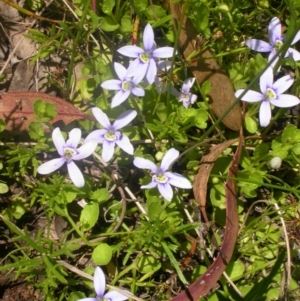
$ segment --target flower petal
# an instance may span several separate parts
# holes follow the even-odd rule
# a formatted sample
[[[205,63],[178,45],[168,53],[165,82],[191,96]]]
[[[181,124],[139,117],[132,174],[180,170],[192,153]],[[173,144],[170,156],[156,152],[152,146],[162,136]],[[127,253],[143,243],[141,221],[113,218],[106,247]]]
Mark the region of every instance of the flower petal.
[[[120,80],[111,79],[113,80],[108,80],[103,82],[101,85],[102,88],[109,90],[119,90],[121,89],[122,81]]]
[[[121,81],[125,80],[126,78],[127,69],[124,66],[117,62],[114,63],[114,68],[116,73]]]
[[[245,41],[245,43],[246,45],[253,50],[260,52],[268,52],[272,51],[273,47],[269,44],[264,41],[255,39],[249,39]]]
[[[285,57],[289,57],[295,61],[299,61],[300,59],[300,55],[299,51],[296,50],[292,48],[289,48],[285,56]]]
[[[191,94],[190,101],[191,104],[194,104],[197,100],[197,95]]]
[[[66,162],[64,158],[56,158],[44,163],[38,167],[37,172],[44,175],[47,174],[48,174],[58,169]]]
[[[272,67],[268,67],[264,73],[260,76],[260,89],[263,94],[266,92],[267,88],[271,88],[273,84],[273,69]]]
[[[160,168],[161,168],[164,173],[168,168],[169,168],[171,163],[178,158],[179,154],[179,151],[173,148],[172,148],[167,151],[162,160]]]
[[[143,42],[146,53],[147,52],[151,51],[153,47],[154,43],[154,33],[151,25],[148,23],[145,28],[144,30],[143,37]]]
[[[94,107],[93,109],[92,107],[92,112],[97,121],[105,128],[108,129],[110,128],[111,124],[107,116],[100,108]]]
[[[139,55],[145,52],[143,49],[137,46],[133,46],[129,45],[127,46],[122,47],[116,51],[120,52],[119,53],[125,56],[136,58],[140,56]]]
[[[181,175],[177,173],[171,172],[165,172],[165,174],[169,179],[169,183],[174,186],[185,189],[191,189],[192,187],[192,185],[188,179]]]
[[[157,69],[155,60],[154,59],[150,59],[149,62],[149,64],[146,76],[148,83],[151,84],[154,82],[155,77],[157,73]]]
[[[81,137],[81,129],[77,128],[75,128],[71,130],[69,134],[69,138],[66,142],[66,146],[70,146],[75,149],[76,149],[80,141]]]
[[[128,299],[129,298],[116,291],[111,291],[109,292],[104,295],[104,299],[114,301],[123,301]]]
[[[148,69],[149,63],[145,63],[141,62],[139,58],[130,63],[130,64],[127,71],[127,76],[132,77],[134,77],[141,81],[145,76]]]
[[[97,146],[97,141],[93,140],[91,140],[89,141],[84,143],[81,147],[77,149],[78,153],[74,155],[73,155],[72,159],[75,160],[80,160],[85,158],[91,155],[95,150]]]
[[[101,268],[97,266],[94,273],[94,288],[96,293],[98,297],[103,297],[104,295],[106,283],[105,276]]]
[[[125,101],[129,96],[131,92],[130,90],[125,91],[121,90],[113,97],[111,104],[112,109],[113,108],[119,105]]]
[[[271,107],[269,101],[262,101],[259,111],[259,115],[260,125],[263,127],[265,127],[269,125],[271,118]]]
[[[278,98],[274,100],[270,100],[270,102],[274,105],[278,107],[286,108],[288,107],[292,107],[299,104],[300,102],[299,98],[293,95],[285,94],[280,94],[282,95],[278,95]]]
[[[271,66],[273,69],[279,59],[278,52],[274,51],[271,51],[268,57],[268,62],[270,62],[273,58],[274,57],[276,56],[276,58],[272,61]]]
[[[157,61],[157,66],[158,70],[166,72],[169,71],[170,67],[171,69],[171,63],[172,65],[171,61],[159,61],[158,63]]]
[[[123,134],[120,140],[117,140],[116,143],[122,150],[131,155],[133,155],[134,151],[133,145],[131,143],[129,139],[126,135]]]
[[[103,141],[102,152],[102,159],[106,162],[107,162],[112,158],[114,153],[115,144],[114,140],[113,142],[109,142],[106,140]]]
[[[158,48],[154,50],[153,49],[152,56],[154,58],[169,58],[173,56],[174,48],[172,47],[160,47],[162,48]]]
[[[154,173],[156,173],[158,169],[156,165],[151,161],[150,160],[139,157],[135,157],[133,163],[136,167],[143,169],[149,169]]]
[[[64,148],[66,144],[64,139],[61,133],[60,128],[59,129],[58,127],[54,129],[52,133],[52,139],[55,146],[60,156],[63,156],[64,154]]]
[[[189,93],[189,92],[195,81],[195,78],[187,78],[183,83],[181,90],[182,92]]]
[[[276,90],[277,94],[280,94],[284,92],[291,87],[291,86],[294,82],[294,78],[292,76],[288,75],[286,75],[277,80],[273,85],[273,89]]]
[[[141,97],[143,97],[145,94],[145,92],[142,88],[134,87],[131,92],[136,96]]]
[[[67,163],[67,165],[69,176],[71,179],[74,185],[79,188],[83,187],[85,182],[84,179],[84,178],[80,170],[76,164],[72,161],[71,161]]]
[[[163,184],[159,182],[157,186],[160,193],[167,201],[171,201],[173,197],[173,191],[171,185],[168,183]]]
[[[129,110],[124,112],[120,115],[119,115],[113,124],[113,129],[116,131],[122,128],[128,124],[137,116],[137,112],[134,110]]]
[[[97,142],[97,143],[101,142],[105,139],[104,136],[107,132],[107,130],[105,129],[98,129],[100,130],[96,130],[92,132],[85,138],[85,142],[88,142],[93,140]]]
[[[151,189],[157,186],[157,182],[153,181],[148,184],[144,185],[143,185],[139,188],[143,189]]]
[[[97,301],[97,298],[85,298],[77,300],[78,301]]]
[[[275,17],[270,21],[268,28],[268,33],[270,44],[273,46],[275,46],[276,40],[281,40],[281,24],[279,18]]]
[[[293,45],[300,40],[300,31],[298,31],[293,40],[291,44],[292,45]]]
[[[248,90],[242,97],[241,100],[248,102],[256,102],[264,100],[264,95],[261,93],[252,90]],[[245,90],[243,89],[241,89],[235,92],[235,97],[238,98]]]

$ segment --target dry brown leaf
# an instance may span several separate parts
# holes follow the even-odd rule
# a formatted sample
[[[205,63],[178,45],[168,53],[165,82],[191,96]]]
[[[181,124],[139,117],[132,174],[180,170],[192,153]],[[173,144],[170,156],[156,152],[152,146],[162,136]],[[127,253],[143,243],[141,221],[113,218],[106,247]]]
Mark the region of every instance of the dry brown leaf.
[[[10,131],[17,132],[27,131],[30,123],[36,120],[36,116],[33,109],[34,102],[38,99],[41,99],[46,102],[55,105],[57,111],[57,115],[54,119],[50,121],[52,125],[60,120],[65,125],[75,120],[82,119],[87,119],[95,121],[94,117],[83,113],[80,111],[70,103],[60,98],[43,93],[33,92],[11,92],[7,93],[0,93],[0,119],[3,119],[6,123],[6,130]]]
[[[194,76],[200,85],[205,81],[209,81],[211,84],[211,90],[209,94],[211,102],[210,104],[213,111],[217,117],[220,117],[235,100],[234,89],[232,84],[229,78],[221,68],[216,59],[210,59],[204,60],[192,60],[189,67]],[[198,33],[190,20],[184,17],[183,25],[180,32],[179,39],[179,45],[182,49],[183,55],[186,59],[195,51],[196,39]],[[225,126],[237,132],[241,126],[241,111],[240,106],[238,103],[225,117],[222,121]],[[181,7],[180,3],[173,4],[173,0],[170,0],[170,7],[172,15],[175,19],[180,20],[181,16]],[[202,58],[214,56],[208,49],[201,54]]]

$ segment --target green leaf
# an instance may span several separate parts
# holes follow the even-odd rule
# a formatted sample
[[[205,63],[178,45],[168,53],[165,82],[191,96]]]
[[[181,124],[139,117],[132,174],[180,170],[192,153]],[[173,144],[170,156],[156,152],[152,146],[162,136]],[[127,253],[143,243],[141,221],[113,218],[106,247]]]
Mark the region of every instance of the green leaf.
[[[33,107],[34,111],[34,113],[40,117],[40,118],[45,117],[52,119],[56,117],[57,113],[57,111],[55,105],[51,103],[47,103],[45,102],[41,99],[37,99],[34,103]]]
[[[141,257],[140,257],[137,264],[137,267],[140,273],[145,274],[149,273],[153,273],[161,268],[161,264],[159,260],[154,257],[150,255],[145,255]]]
[[[7,193],[9,189],[7,185],[3,183],[0,183],[0,193],[3,194]]]
[[[258,129],[258,123],[257,118],[250,116],[247,114],[246,113],[245,120],[245,126],[248,132],[254,134],[252,133],[256,133]]]
[[[91,202],[85,206],[81,212],[80,219],[83,231],[87,231],[91,229],[96,223],[98,219],[99,215],[99,204],[97,203]]]
[[[6,124],[4,120],[0,119],[0,132],[4,131],[6,127]]]
[[[100,27],[103,31],[110,32],[114,31],[119,28],[119,24],[111,17],[109,16],[105,16],[107,17],[103,18],[100,24]]]
[[[40,122],[31,122],[28,129],[29,136],[33,139],[37,140],[44,136],[44,129]]]
[[[99,204],[104,202],[108,200],[110,196],[109,191],[105,188],[100,188],[102,189],[98,189],[92,192],[91,193],[90,197],[91,199],[96,201]]]
[[[113,8],[115,5],[115,0],[103,0],[102,10],[105,14],[109,14],[111,13]]]
[[[228,275],[232,281],[234,281],[242,277],[245,271],[245,266],[242,262],[238,260],[239,261],[233,261],[228,264],[225,271]]]
[[[92,255],[92,259],[96,265],[106,265],[111,261],[112,255],[112,249],[109,245],[105,243],[101,243],[94,249]]]
[[[154,5],[150,5],[144,12],[144,13],[150,21],[151,20],[160,19],[165,17],[166,15],[166,11],[160,6]]]

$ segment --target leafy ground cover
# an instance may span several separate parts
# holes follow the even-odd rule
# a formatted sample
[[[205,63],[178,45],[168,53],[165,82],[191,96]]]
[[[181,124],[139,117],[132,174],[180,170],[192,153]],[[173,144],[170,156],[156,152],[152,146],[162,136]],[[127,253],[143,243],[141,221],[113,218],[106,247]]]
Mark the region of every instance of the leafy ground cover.
[[[299,73],[300,7],[298,1],[222,1],[90,0],[15,1],[3,0],[0,4],[1,13],[0,172],[0,245],[0,297],[4,300],[66,300],[70,301],[125,300],[172,300],[177,301],[200,300],[299,300],[299,238],[300,131],[298,127]]]

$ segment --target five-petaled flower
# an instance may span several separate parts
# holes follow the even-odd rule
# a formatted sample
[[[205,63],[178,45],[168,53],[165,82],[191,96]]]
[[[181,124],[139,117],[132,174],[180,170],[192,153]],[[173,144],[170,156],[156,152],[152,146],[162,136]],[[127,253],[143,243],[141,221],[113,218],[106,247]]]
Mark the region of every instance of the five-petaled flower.
[[[127,99],[131,93],[139,97],[144,97],[145,93],[143,89],[136,86],[143,78],[143,75],[141,78],[140,73],[137,72],[133,78],[127,76],[127,71],[125,67],[124,67],[120,64],[116,62],[114,64],[115,71],[118,76],[120,80],[115,80],[115,79],[104,81],[101,85],[101,87],[110,90],[119,90],[112,100],[111,107],[115,107],[119,105]]]
[[[269,62],[273,58],[283,45],[285,39],[285,35],[282,36],[281,29],[281,25],[280,20],[275,16],[270,22],[268,28],[268,33],[270,44],[264,41],[255,39],[249,39],[244,43],[253,50],[260,52],[270,52],[268,59]],[[296,50],[292,48],[288,48],[287,53],[286,51],[285,57],[291,57],[295,61],[300,60],[300,53]],[[291,45],[295,44],[300,38],[300,30],[294,38]],[[272,66],[274,66],[279,59],[278,57],[273,61]]]
[[[128,299],[129,298],[116,291],[110,291],[105,294],[105,289],[106,283],[105,276],[101,268],[100,267],[96,267],[94,275],[94,288],[97,295],[97,296],[93,298],[92,297],[84,298],[77,301],[97,301],[101,300],[114,301],[123,301]]]
[[[55,128],[52,134],[52,139],[55,146],[61,158],[53,159],[39,166],[37,170],[39,174],[47,174],[52,172],[56,170],[61,167],[65,163],[67,163],[68,172],[71,179],[75,186],[79,187],[79,188],[84,186],[84,178],[80,170],[77,166],[73,161],[83,159],[89,156],[93,153],[97,146],[97,142],[93,141],[87,142],[89,143],[84,143],[81,147],[77,148],[80,141],[81,135],[81,130],[78,128],[73,128],[69,134],[69,138],[66,142],[64,139],[59,128]]]
[[[159,58],[168,58],[172,57],[174,49],[173,47],[165,47],[157,48],[154,39],[154,33],[151,25],[147,24],[144,30],[143,39],[144,49],[137,46],[124,46],[117,50],[121,54],[129,57],[136,58],[129,66],[127,75],[130,76],[137,74],[137,76],[142,78],[146,75],[147,80],[149,84],[153,84],[157,71],[156,60]]]
[[[158,167],[151,161],[147,159],[136,157],[133,162],[136,167],[144,169],[149,169],[153,172],[152,180],[149,184],[141,186],[142,189],[148,189],[153,188],[157,186],[160,193],[167,201],[171,201],[173,197],[173,191],[171,185],[181,188],[187,189],[191,189],[192,186],[188,179],[177,173],[167,171],[169,168],[171,163],[178,158],[180,152],[173,148],[172,148],[167,151],[162,160],[160,167]]]
[[[116,144],[124,151],[132,155],[134,150],[134,149],[128,137],[117,130],[122,128],[131,122],[136,116],[137,112],[133,110],[126,111],[119,116],[117,118],[113,124],[111,124],[107,116],[100,108],[94,107],[92,110],[93,114],[97,120],[104,128],[104,129],[95,130],[88,135],[85,140],[87,142],[91,141],[95,141],[103,144],[102,147],[102,158],[106,163],[111,159],[114,153],[114,149]]]
[[[197,98],[197,96],[189,92],[195,81],[195,78],[187,78],[183,83],[181,90],[181,92],[176,91],[176,92],[172,94],[177,97],[178,101],[183,103],[184,107],[187,108],[196,102]]]
[[[300,100],[295,96],[287,94],[281,94],[284,92],[293,84],[294,80],[290,75],[284,76],[273,83],[273,68],[269,67],[260,77],[260,89],[262,93],[250,90],[246,92],[247,93],[240,99],[247,102],[257,102],[261,101],[259,112],[260,125],[263,127],[267,127],[271,119],[271,104],[275,106],[285,108],[294,106],[300,103]],[[239,89],[241,90],[236,91],[235,96],[238,98],[244,91],[244,89]]]

